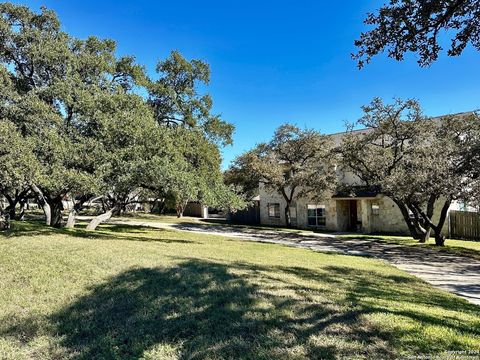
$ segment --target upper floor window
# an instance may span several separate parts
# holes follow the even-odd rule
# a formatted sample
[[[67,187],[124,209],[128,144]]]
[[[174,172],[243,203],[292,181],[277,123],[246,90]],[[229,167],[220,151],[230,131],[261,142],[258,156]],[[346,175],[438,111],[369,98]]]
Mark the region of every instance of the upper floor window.
[[[278,203],[269,203],[268,206],[268,216],[271,218],[280,218],[280,204]]]
[[[307,205],[308,225],[311,226],[325,226],[326,224],[326,210],[325,205]]]

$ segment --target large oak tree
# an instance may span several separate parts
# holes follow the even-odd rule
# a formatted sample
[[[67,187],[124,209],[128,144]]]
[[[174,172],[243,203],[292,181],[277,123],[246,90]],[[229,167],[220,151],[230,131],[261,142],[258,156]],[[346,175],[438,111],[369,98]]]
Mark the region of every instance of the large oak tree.
[[[63,200],[70,198],[75,200],[75,205],[70,213],[68,225],[73,227],[75,214],[81,209],[84,202],[95,196],[105,202],[105,213],[89,227],[93,228],[116,211],[121,211],[145,189],[144,174],[137,171],[145,164],[155,165],[151,160],[162,155],[164,164],[170,153],[181,165],[168,177],[157,177],[169,182],[157,186],[162,189],[173,184],[178,198],[186,199],[181,193],[203,194],[202,199],[217,189],[219,193],[226,194],[220,174],[220,157],[217,146],[231,143],[233,127],[212,112],[212,98],[207,94],[200,94],[198,86],[209,82],[209,65],[197,60],[187,61],[177,51],[157,65],[158,79],[149,79],[131,56],[117,57],[115,41],[90,37],[85,40],[76,39],[63,31],[55,13],[44,8],[38,14],[24,6],[2,3],[0,7],[0,58],[1,82],[5,87],[0,90],[0,113],[3,121],[10,121],[25,142],[32,142],[40,173],[28,183],[45,213],[46,224],[56,226],[63,226]],[[170,135],[173,140],[163,143],[164,137],[155,137],[166,130],[174,130]],[[9,162],[12,172],[22,172],[14,160]],[[152,153],[150,145],[153,136],[159,144]],[[212,166],[204,168],[198,159],[204,159]],[[188,143],[185,139],[198,139],[193,143]],[[152,171],[151,166],[142,168]]]
[[[382,193],[392,199],[398,206],[413,237],[424,243],[429,237],[432,229],[435,234],[436,245],[443,245],[445,239],[442,231],[444,227],[448,210],[453,201],[470,202],[474,197],[474,189],[478,188],[480,166],[478,148],[480,141],[480,121],[475,113],[432,119],[424,116],[417,101],[413,100],[398,100],[391,104],[386,104],[380,99],[374,99],[370,105],[363,107],[364,115],[355,125],[367,129],[361,132],[350,130],[345,136],[339,150],[342,156],[344,169],[351,171],[357,176],[358,182],[349,186],[365,185],[378,187]]]

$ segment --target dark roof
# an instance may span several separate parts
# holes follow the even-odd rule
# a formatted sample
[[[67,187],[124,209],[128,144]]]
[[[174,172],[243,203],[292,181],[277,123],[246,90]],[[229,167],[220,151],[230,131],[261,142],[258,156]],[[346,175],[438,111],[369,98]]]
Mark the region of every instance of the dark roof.
[[[451,117],[465,117],[480,112],[480,109],[474,109],[476,110],[461,112],[455,113],[442,115],[430,117],[427,117],[427,120],[438,121],[444,118]],[[371,128],[361,128],[359,129],[355,129],[351,131],[344,131],[327,134],[328,136],[332,136],[343,135],[347,133],[363,133],[368,132],[372,130]]]

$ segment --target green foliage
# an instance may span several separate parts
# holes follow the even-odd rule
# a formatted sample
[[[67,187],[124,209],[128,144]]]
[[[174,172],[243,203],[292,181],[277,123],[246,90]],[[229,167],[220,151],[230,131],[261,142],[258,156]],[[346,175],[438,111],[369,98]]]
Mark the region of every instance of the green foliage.
[[[148,152],[154,154],[141,168],[144,178],[142,182],[143,187],[150,190],[156,198],[170,198],[174,205],[181,214],[188,201],[198,201],[209,206],[223,208],[236,208],[243,206],[243,202],[223,183],[223,175],[220,170],[221,158],[218,147],[207,139],[201,131],[182,127],[159,127]]]
[[[385,104],[379,99],[374,99],[370,105],[363,107],[365,115],[355,124],[368,129],[359,133],[353,130],[345,135],[340,149],[345,169],[352,171],[359,181],[349,186],[367,185],[380,187],[382,193],[388,196],[398,205],[413,236],[425,240],[429,234],[429,229],[433,229],[439,244],[443,243],[442,232],[447,211],[452,202],[458,200],[467,202],[472,201],[479,183],[479,168],[480,121],[475,113],[431,119],[424,116],[417,101],[411,100],[404,101],[396,100],[394,104]],[[433,220],[435,212],[442,214],[436,224]]]
[[[159,76],[158,80],[150,82],[148,86],[149,94],[149,102],[153,107],[157,121],[161,124],[169,126],[176,126],[181,125],[188,128],[200,128],[210,140],[225,145],[232,143],[233,125],[222,120],[220,116],[211,114],[213,102],[208,94],[201,95],[198,91],[198,85],[207,85],[210,78],[210,70],[207,64],[199,60],[186,61],[178,51],[173,51],[168,59],[159,62],[156,69]]]
[[[0,189],[2,192],[11,189],[16,189],[28,187],[38,176],[39,166],[36,158],[33,153],[33,149],[34,145],[30,138],[24,139],[18,131],[13,123],[6,121],[0,121]]]
[[[449,56],[459,56],[469,44],[479,50],[480,46],[479,36],[480,28],[478,21],[480,14],[480,6],[476,0],[458,0],[454,1],[446,0],[427,1],[405,0],[390,0],[389,4],[385,4],[374,13],[369,13],[364,23],[374,28],[361,34],[359,39],[354,42],[359,51],[352,57],[357,60],[360,68],[370,61],[372,57],[386,51],[388,56],[396,60],[403,60],[405,53],[410,52],[417,53],[419,57],[418,63],[422,66],[427,66],[437,59],[438,55],[442,50],[441,40],[444,32],[451,37],[450,47],[448,51]]]
[[[212,205],[223,203],[231,195],[224,187],[220,167],[218,144],[230,144],[233,126],[223,121],[219,116],[211,114],[212,102],[210,95],[200,95],[197,87],[208,83],[210,74],[208,65],[198,60],[187,61],[176,51],[169,58],[157,64],[159,79],[151,81],[132,56],[116,57],[116,42],[108,39],[104,40],[91,36],[84,40],[77,39],[62,31],[56,14],[44,8],[38,14],[26,7],[3,3],[0,8],[0,117],[12,123],[25,142],[24,153],[31,153],[30,142],[38,167],[38,176],[32,177],[12,158],[5,176],[28,177],[35,186],[37,196],[55,208],[56,216],[53,221],[57,226],[61,220],[61,200],[67,195],[85,200],[92,194],[103,195],[113,207],[121,208],[141,195],[159,194],[172,196],[177,203],[205,200]],[[149,94],[147,100],[144,96],[146,90]]]
[[[310,129],[302,129],[286,123],[277,129],[272,140],[268,143],[260,144],[253,149],[236,158],[229,172],[229,180],[242,188],[245,194],[252,195],[260,182],[266,189],[280,193],[284,198],[287,204],[286,213],[287,223],[289,227],[289,210],[291,202],[296,198],[320,199],[327,195],[336,186],[335,165],[335,156],[331,139],[327,136]]]

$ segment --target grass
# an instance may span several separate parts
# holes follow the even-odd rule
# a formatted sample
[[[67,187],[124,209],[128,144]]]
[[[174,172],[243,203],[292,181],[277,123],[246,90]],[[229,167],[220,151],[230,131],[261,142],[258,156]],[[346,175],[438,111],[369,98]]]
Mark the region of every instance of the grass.
[[[196,217],[190,217],[186,216],[179,218],[174,215],[162,215],[139,212],[133,213],[125,213],[118,217],[115,217],[116,220],[121,220],[130,221],[128,220],[141,221],[146,223],[155,222],[173,224],[193,224],[197,225],[201,224],[208,225],[227,225],[231,227],[264,230],[270,230],[286,232],[301,233],[312,233],[316,231],[312,230],[300,229],[281,227],[283,226],[265,225],[252,225],[232,224],[223,219],[212,218],[204,219]]]
[[[130,220],[141,221],[146,223],[151,222],[157,222],[174,224],[183,223],[200,223],[202,219],[195,217],[190,217],[186,216],[179,218],[175,215],[162,215],[140,212],[130,212],[128,213],[124,213],[120,216],[114,218],[121,220]]]
[[[33,222],[14,224],[13,230],[0,236],[0,359],[206,359],[241,358],[245,359],[374,358],[392,358],[428,354],[433,355],[455,350],[480,350],[480,308],[452,295],[439,290],[383,262],[365,258],[321,253],[269,244],[246,242],[208,235],[121,225],[103,225],[94,233],[82,230],[54,230]]]
[[[441,247],[435,246],[433,238],[426,244],[422,244],[408,236],[380,235],[348,234],[338,234],[337,236],[341,238],[353,238],[377,240],[383,241],[389,243],[410,246],[422,246],[431,248],[441,252],[447,252],[475,258],[480,260],[480,242],[461,240],[447,239],[445,243],[445,247]],[[203,224],[214,225],[222,225],[227,224],[224,220],[208,219],[201,219],[193,217],[187,217],[177,218],[176,216],[139,213],[127,213],[118,218],[120,220],[132,220],[141,221],[147,223],[152,222],[156,222],[176,224],[192,224],[199,225]],[[287,228],[276,226],[254,225],[248,225],[228,224],[228,226],[246,229],[251,229],[266,230],[282,232],[290,232],[304,234],[319,232],[315,230]]]
[[[437,251],[444,252],[454,253],[459,255],[472,257],[480,260],[480,242],[472,241],[448,239],[445,242],[445,246],[441,247],[435,246],[434,239],[430,239],[427,243],[422,244],[410,237],[404,236],[378,235],[347,234],[349,235],[339,235],[339,237],[348,238],[353,238],[377,240],[393,244],[397,244],[401,245],[410,246],[428,247]]]

